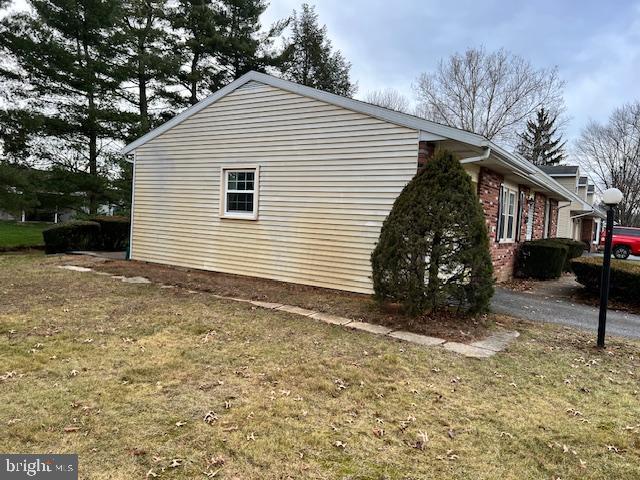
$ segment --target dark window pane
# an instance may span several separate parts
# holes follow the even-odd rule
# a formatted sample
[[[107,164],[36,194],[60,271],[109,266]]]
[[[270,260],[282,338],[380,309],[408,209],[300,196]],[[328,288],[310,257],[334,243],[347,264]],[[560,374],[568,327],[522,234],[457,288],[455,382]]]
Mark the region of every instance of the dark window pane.
[[[253,212],[253,193],[227,193],[227,211],[232,212]]]

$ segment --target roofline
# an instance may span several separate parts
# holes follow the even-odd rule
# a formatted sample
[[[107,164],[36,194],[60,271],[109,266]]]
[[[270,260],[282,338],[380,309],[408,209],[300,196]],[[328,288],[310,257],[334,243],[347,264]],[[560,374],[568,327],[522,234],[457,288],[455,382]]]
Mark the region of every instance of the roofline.
[[[518,154],[509,152],[479,134],[444,125],[415,116],[313,88],[256,71],[251,71],[182,112],[160,126],[127,145],[121,150],[121,154],[128,154],[202,110],[250,81],[256,81],[274,87],[341,107],[395,124],[417,130],[419,139],[439,140],[450,139],[481,148],[490,148],[504,162],[525,173],[528,179],[533,183],[549,190],[568,200],[580,201],[579,198],[563,187],[550,176]]]

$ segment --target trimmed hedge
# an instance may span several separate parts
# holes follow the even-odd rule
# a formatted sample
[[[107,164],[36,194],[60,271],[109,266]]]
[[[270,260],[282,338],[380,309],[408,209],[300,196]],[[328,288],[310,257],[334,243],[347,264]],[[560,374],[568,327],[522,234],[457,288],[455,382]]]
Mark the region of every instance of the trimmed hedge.
[[[94,216],[89,220],[99,223],[101,227],[101,249],[109,251],[119,251],[126,250],[129,244],[130,226],[130,221],[128,217],[118,216]]]
[[[585,245],[583,242],[574,240],[570,238],[561,238],[550,238],[534,240],[531,242],[534,243],[556,245],[562,245],[567,246],[568,250],[567,255],[563,269],[566,273],[571,271],[571,260],[582,256],[585,250]]]
[[[529,241],[523,243],[519,250],[517,270],[520,276],[541,279],[548,279],[559,278],[563,271],[569,249],[569,247],[558,242],[534,241]]]
[[[636,304],[640,303],[640,265],[630,261],[612,259],[611,265],[610,282],[610,296],[619,300]],[[586,257],[572,260],[572,268],[576,276],[576,280],[583,285],[589,290],[595,293],[599,292],[600,288],[602,271],[602,258],[592,257]]]
[[[71,221],[47,228],[42,232],[45,244],[45,252],[48,254],[57,253],[61,253],[74,250],[92,250],[100,247],[100,234],[101,228],[99,223],[90,221]]]

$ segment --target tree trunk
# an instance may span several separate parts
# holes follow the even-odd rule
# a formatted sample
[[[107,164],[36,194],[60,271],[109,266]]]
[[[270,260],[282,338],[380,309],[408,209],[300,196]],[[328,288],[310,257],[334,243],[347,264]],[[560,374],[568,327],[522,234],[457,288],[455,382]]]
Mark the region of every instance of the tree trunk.
[[[437,295],[439,284],[440,257],[441,256],[440,249],[442,238],[440,232],[435,232],[432,243],[431,254],[429,262],[427,293],[428,300],[431,304],[432,310],[435,311],[438,303]]]
[[[139,109],[141,133],[145,133],[149,131],[150,127],[150,123],[148,113],[147,84],[147,77],[144,62],[142,59],[145,53],[145,49],[143,40],[139,38],[138,47],[138,74],[139,96]]]

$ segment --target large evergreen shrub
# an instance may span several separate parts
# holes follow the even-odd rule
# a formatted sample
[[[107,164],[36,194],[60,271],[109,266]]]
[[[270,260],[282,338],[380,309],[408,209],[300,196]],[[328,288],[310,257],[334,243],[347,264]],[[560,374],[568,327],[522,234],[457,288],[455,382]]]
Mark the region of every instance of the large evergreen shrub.
[[[586,248],[585,243],[568,238],[560,237],[555,238],[550,238],[534,240],[531,243],[536,243],[552,245],[562,245],[567,246],[568,250],[563,269],[566,273],[571,271],[571,260],[582,256]]]
[[[610,293],[611,297],[624,302],[634,304],[640,304],[640,264],[632,261],[613,259],[611,263],[610,278]],[[580,257],[572,260],[572,268],[576,275],[576,280],[587,288],[586,289],[595,294],[599,294],[602,275],[602,258],[592,257]]]
[[[492,266],[484,215],[470,178],[454,155],[446,150],[440,150],[416,175],[406,186],[397,198],[389,215],[383,225],[378,243],[371,257],[375,296],[380,301],[400,302],[408,314],[415,315],[444,306],[455,305],[470,312],[487,311],[493,292]]]
[[[518,275],[522,277],[539,279],[544,280],[548,279],[559,278],[564,270],[568,255],[569,247],[564,243],[544,239],[524,242],[521,246],[518,252],[517,267]]]
[[[77,250],[90,250],[100,248],[101,244],[101,228],[99,223],[88,221],[71,221],[64,223],[55,225],[46,229],[42,232],[45,245],[45,251],[47,254],[60,253]]]
[[[127,249],[129,243],[130,229],[130,221],[128,217],[120,216],[94,216],[89,219],[101,225],[101,249],[108,251],[122,251]]]

